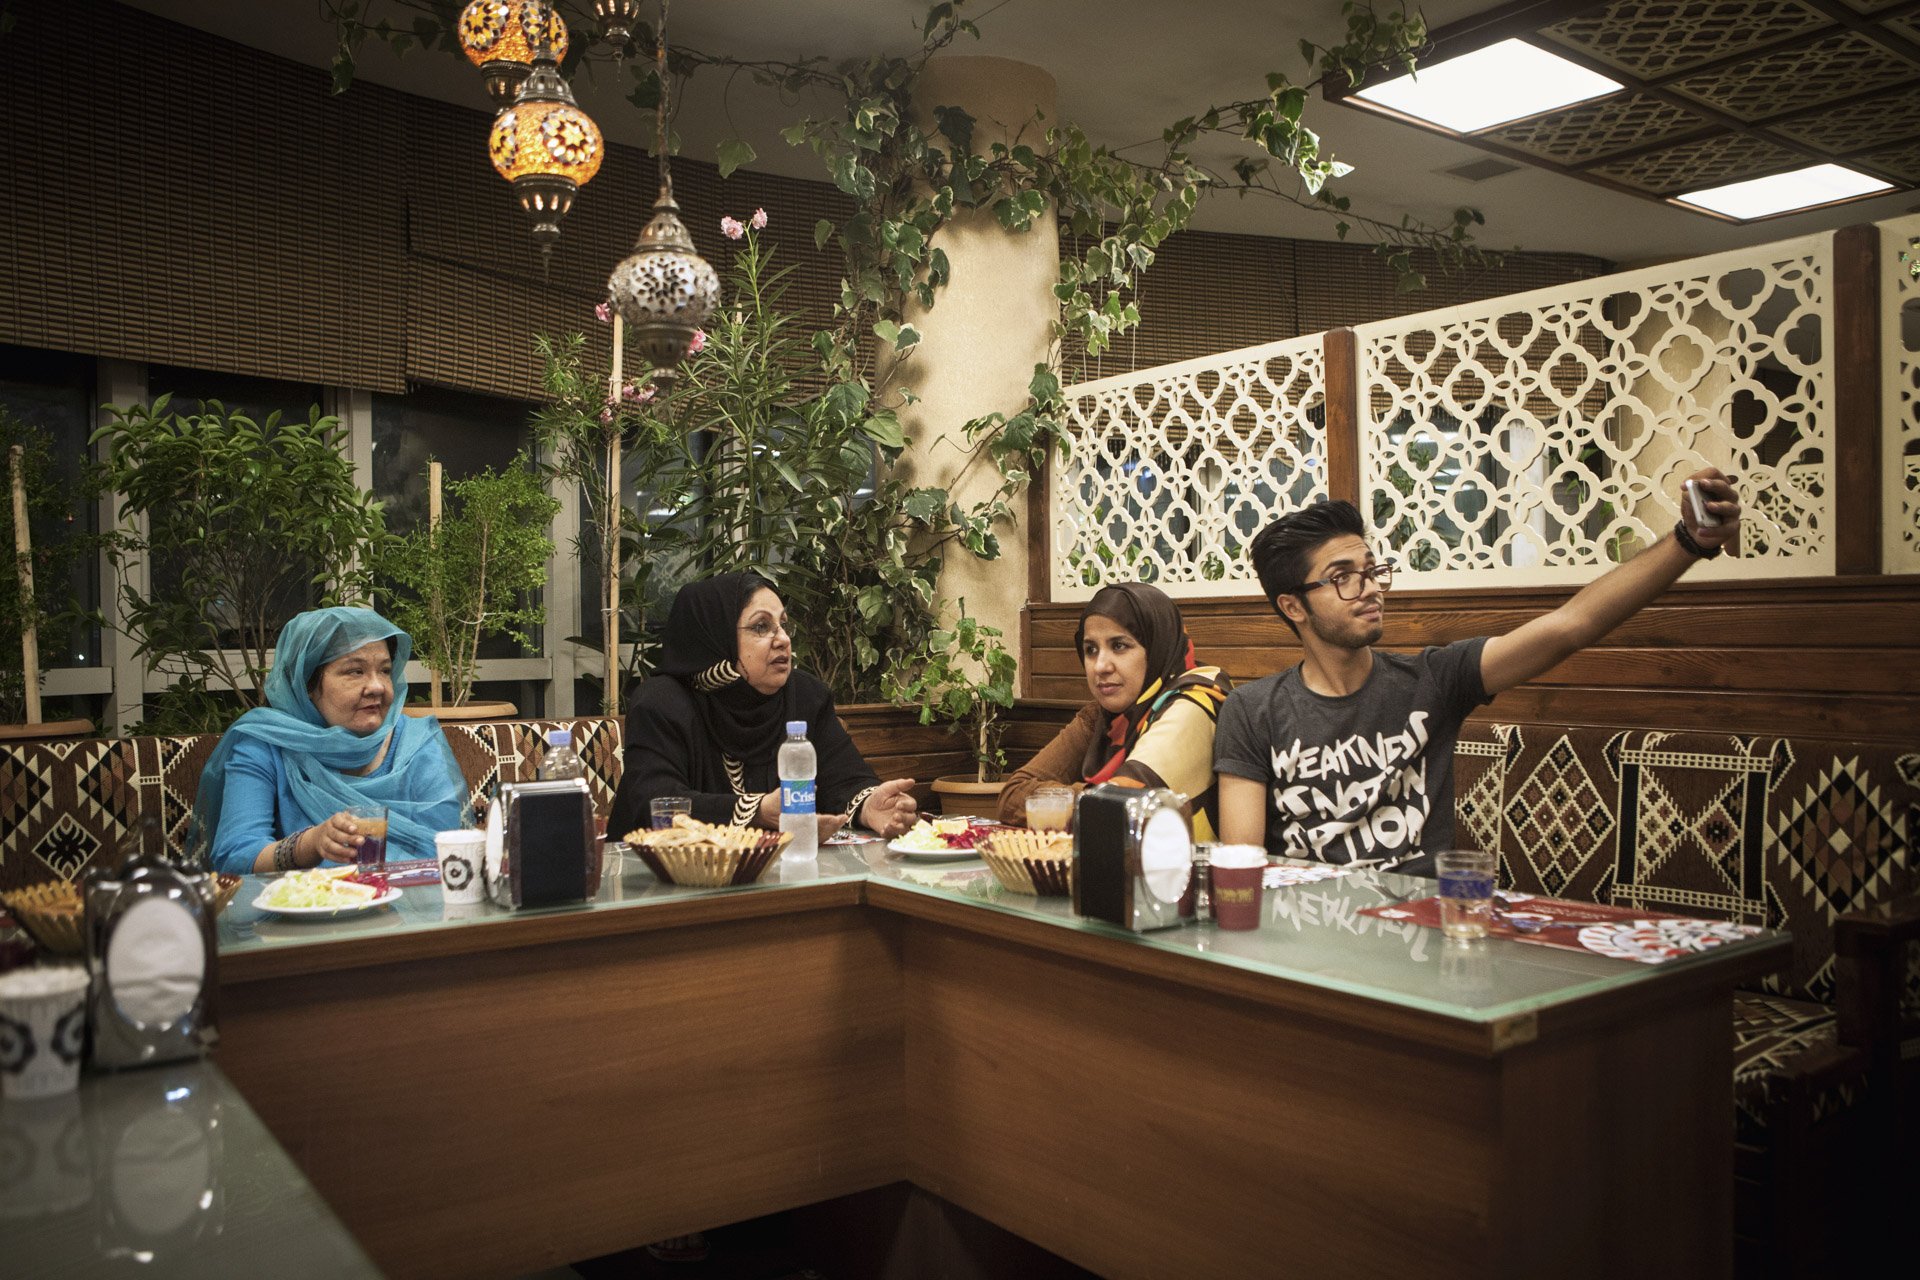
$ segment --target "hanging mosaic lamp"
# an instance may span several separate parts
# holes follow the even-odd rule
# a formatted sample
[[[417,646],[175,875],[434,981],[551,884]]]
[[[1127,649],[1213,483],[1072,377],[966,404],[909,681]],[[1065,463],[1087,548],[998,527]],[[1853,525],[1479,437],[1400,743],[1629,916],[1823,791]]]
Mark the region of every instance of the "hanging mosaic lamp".
[[[533,221],[533,236],[547,258],[559,236],[559,222],[567,215],[579,187],[594,178],[604,158],[604,144],[598,125],[577,106],[549,45],[542,41],[531,70],[510,108],[497,115],[489,139],[490,156],[497,171],[512,183],[519,202]]]
[[[614,306],[629,327],[628,343],[654,367],[656,379],[671,380],[698,331],[719,306],[719,280],[714,268],[698,255],[673,197],[668,150],[668,83],[666,65],[666,31],[668,0],[662,0],[655,61],[661,88],[657,109],[655,153],[660,172],[660,190],[651,219],[641,231],[632,254],[617,265],[609,280],[609,293]]]
[[[556,63],[564,59],[569,45],[569,33],[556,8],[540,0],[474,0],[461,12],[456,29],[463,52],[482,72],[486,87],[498,111],[512,107],[519,89],[531,73],[541,24],[541,14],[545,14],[546,38]]]
[[[601,38],[616,51],[623,49],[632,36],[633,29],[639,19],[640,7],[639,0],[594,0],[594,12],[600,24]]]

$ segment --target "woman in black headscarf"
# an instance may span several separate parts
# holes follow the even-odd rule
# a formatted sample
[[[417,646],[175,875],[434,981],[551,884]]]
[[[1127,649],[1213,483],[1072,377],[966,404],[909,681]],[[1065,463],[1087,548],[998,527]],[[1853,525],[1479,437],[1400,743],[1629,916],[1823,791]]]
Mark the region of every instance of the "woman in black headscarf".
[[[999,815],[1004,822],[1025,823],[1028,795],[1045,782],[1067,783],[1075,789],[1105,782],[1144,787],[1170,787],[1193,800],[1196,839],[1213,840],[1217,799],[1212,757],[1213,728],[1232,682],[1218,667],[1199,665],[1178,607],[1163,592],[1147,584],[1125,583],[1103,587],[1084,608],[1074,640],[1094,699],[1039,753],[1008,780],[1000,796]]]
[[[816,792],[821,838],[852,820],[887,838],[905,831],[917,820],[911,778],[881,782],[863,760],[837,716],[825,684],[795,666],[784,606],[771,584],[756,574],[730,573],[690,584],[679,591],[669,613],[659,674],[639,685],[627,712],[622,774],[608,828],[617,835],[647,827],[650,801],[658,796],[690,796],[696,820],[778,828],[780,807],[776,757],[789,721],[804,721],[818,760]]]

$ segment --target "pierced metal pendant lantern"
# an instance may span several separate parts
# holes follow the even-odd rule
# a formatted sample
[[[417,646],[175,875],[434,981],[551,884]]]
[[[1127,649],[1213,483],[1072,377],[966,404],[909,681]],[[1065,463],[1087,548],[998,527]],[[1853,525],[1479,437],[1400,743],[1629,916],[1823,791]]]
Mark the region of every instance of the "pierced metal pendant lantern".
[[[594,12],[600,23],[602,39],[616,50],[622,49],[629,41],[640,14],[640,0],[594,0]]]
[[[468,59],[479,68],[497,111],[512,107],[519,89],[530,74],[540,42],[541,15],[545,14],[547,43],[556,62],[564,59],[569,45],[569,33],[556,8],[543,0],[473,0],[461,13],[457,27],[459,42]]]
[[[497,115],[489,137],[489,153],[497,171],[511,182],[521,205],[533,222],[533,236],[546,257],[559,237],[559,222],[568,214],[578,189],[596,175],[604,158],[604,142],[596,123],[579,108],[550,51],[543,48],[536,55],[533,67],[511,107]]]
[[[652,217],[639,235],[633,253],[616,266],[609,280],[609,294],[614,307],[629,328],[628,342],[653,366],[655,378],[665,382],[675,377],[679,363],[688,354],[695,335],[718,308],[720,287],[717,273],[696,251],[673,196],[667,123],[669,90],[666,34],[669,0],[661,0],[654,58],[661,89],[656,111],[656,156],[660,174],[660,189]]]
[[[608,284],[613,305],[628,325],[628,341],[655,369],[658,377],[670,378],[700,329],[718,308],[720,284],[714,268],[698,255],[669,190],[663,190],[654,207],[654,215],[640,233],[633,253],[615,267]]]

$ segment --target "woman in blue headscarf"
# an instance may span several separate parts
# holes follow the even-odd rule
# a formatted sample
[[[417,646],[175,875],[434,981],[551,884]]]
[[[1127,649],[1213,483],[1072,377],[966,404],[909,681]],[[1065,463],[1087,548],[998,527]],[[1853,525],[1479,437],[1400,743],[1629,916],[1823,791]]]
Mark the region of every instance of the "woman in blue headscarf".
[[[411,640],[402,630],[369,608],[328,608],[301,613],[284,626],[265,687],[268,705],[247,711],[226,731],[201,776],[191,843],[198,848],[210,842],[213,868],[237,874],[296,869],[352,860],[361,839],[347,808],[356,804],[383,804],[388,810],[388,848],[397,855],[432,857],[435,832],[462,827],[467,794],[463,777],[436,721],[403,715]]]

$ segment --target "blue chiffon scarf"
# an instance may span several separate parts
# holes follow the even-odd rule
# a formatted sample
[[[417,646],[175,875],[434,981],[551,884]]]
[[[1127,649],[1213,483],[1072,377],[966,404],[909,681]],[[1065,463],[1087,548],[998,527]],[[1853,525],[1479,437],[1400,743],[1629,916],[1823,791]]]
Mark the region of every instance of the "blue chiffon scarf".
[[[405,632],[371,609],[334,607],[301,613],[285,625],[276,644],[274,664],[264,685],[268,705],[251,709],[226,730],[201,776],[189,846],[202,856],[211,850],[223,806],[226,763],[238,738],[252,738],[278,749],[297,810],[285,835],[322,822],[354,804],[385,804],[389,813],[389,844],[414,855],[432,856],[436,823],[424,819],[454,796],[465,811],[466,785],[437,720],[404,715],[408,686],[404,673],[412,642]],[[393,700],[381,725],[364,736],[326,722],[307,691],[317,670],[373,641],[390,641],[393,651]],[[362,777],[345,771],[369,766],[390,738],[390,762],[376,774]]]

